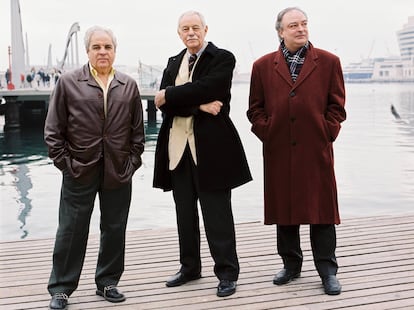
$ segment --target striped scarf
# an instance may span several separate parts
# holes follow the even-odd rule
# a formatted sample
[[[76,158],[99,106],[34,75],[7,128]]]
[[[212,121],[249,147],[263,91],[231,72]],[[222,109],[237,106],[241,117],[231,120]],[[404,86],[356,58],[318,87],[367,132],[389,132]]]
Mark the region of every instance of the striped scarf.
[[[281,49],[284,56],[287,64],[289,67],[291,75],[293,82],[295,82],[299,74],[304,62],[306,53],[308,49],[309,45],[309,41],[301,48],[294,53],[291,53],[286,47],[283,41],[281,43]]]

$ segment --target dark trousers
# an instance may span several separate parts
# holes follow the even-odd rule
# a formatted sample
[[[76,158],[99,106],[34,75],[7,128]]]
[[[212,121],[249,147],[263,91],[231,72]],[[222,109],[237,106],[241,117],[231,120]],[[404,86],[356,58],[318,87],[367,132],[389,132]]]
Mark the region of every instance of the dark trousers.
[[[335,225],[310,224],[310,237],[313,256],[315,266],[320,276],[332,275],[336,275],[338,266],[335,254],[336,246],[336,234]],[[300,225],[277,225],[277,243],[278,253],[281,257],[284,264],[284,268],[299,271],[301,271],[303,259],[302,251],[300,245]]]
[[[114,190],[101,189],[102,179],[101,174],[97,175],[88,185],[80,184],[65,171],[63,177],[59,210],[59,224],[56,236],[53,258],[53,265],[48,286],[48,290],[51,295],[58,293],[66,293],[69,297],[77,287],[84,261],[89,231],[90,221],[97,192],[99,194],[100,208],[100,245],[95,277],[95,283],[100,290],[109,285],[117,285],[124,270],[125,244],[125,234],[131,198],[131,182]]]
[[[188,145],[182,159],[176,169],[172,171],[173,195],[176,206],[177,223],[179,240],[181,272],[187,275],[196,275],[201,273],[200,242],[200,236],[199,219],[197,201],[199,201],[204,223],[205,231],[210,250],[211,255],[215,262],[214,271],[218,279],[225,279],[235,281],[238,279],[239,271],[239,265],[236,250],[236,242],[233,216],[231,206],[231,189],[211,191],[200,191],[198,184],[198,180],[197,169],[192,159]]]

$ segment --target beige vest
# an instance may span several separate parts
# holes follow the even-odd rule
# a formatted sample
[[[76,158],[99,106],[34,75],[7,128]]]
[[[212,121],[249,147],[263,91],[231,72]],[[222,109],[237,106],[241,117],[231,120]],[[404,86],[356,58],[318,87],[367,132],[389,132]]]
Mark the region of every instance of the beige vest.
[[[193,116],[186,117],[174,116],[172,127],[170,128],[168,149],[169,155],[169,169],[174,170],[177,166],[184,152],[186,146],[188,142],[194,163],[197,164],[195,141],[193,129]],[[188,64],[188,58],[184,56],[177,76],[175,81],[175,85],[182,85],[192,80],[192,72],[189,77]],[[195,64],[194,63],[193,71],[194,73],[194,68],[197,63],[198,57]]]

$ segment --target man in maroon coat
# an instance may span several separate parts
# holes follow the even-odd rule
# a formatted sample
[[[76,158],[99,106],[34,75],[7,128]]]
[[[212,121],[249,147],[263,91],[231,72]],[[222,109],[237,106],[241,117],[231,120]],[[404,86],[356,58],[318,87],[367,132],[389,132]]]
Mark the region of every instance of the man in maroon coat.
[[[336,277],[338,266],[335,254],[336,244],[335,224],[340,224],[334,168],[333,144],[346,117],[345,106],[345,91],[342,71],[339,58],[331,53],[314,47],[308,40],[307,16],[300,8],[291,7],[280,12],[277,17],[276,28],[280,41],[280,46],[278,50],[262,57],[253,64],[249,100],[248,118],[252,124],[252,132],[263,142],[264,176],[265,224],[277,224],[277,241],[278,253],[283,260],[284,268],[275,276],[273,283],[279,285],[284,284],[300,276],[303,261],[299,232],[300,224],[310,224],[310,237],[315,266],[321,278],[326,294],[333,295],[340,294],[341,286]]]

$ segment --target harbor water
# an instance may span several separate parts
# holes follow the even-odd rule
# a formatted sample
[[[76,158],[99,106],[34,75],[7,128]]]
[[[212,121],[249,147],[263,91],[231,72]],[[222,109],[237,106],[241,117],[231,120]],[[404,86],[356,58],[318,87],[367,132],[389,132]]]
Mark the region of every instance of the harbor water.
[[[368,216],[405,214],[414,212],[414,84],[410,83],[366,83],[364,84],[346,84],[347,97],[346,108],[348,116],[334,145],[336,174],[341,218]],[[61,175],[47,156],[47,150],[43,140],[42,128],[25,130],[18,132],[3,132],[4,116],[0,116],[0,241],[54,237],[57,225]],[[250,125],[246,117],[249,87],[248,83],[233,84],[232,93],[231,116],[239,132],[244,145],[253,176],[253,181],[234,190],[232,194],[233,210],[236,223],[255,221],[263,222],[263,180],[261,143],[250,131]],[[152,188],[152,182],[157,128],[146,128],[147,141],[143,159],[143,165],[135,174],[133,180],[133,195],[128,225],[128,230],[137,230],[167,227],[175,227],[175,211],[171,193]],[[98,198],[91,222],[91,233],[97,233],[99,228]]]

